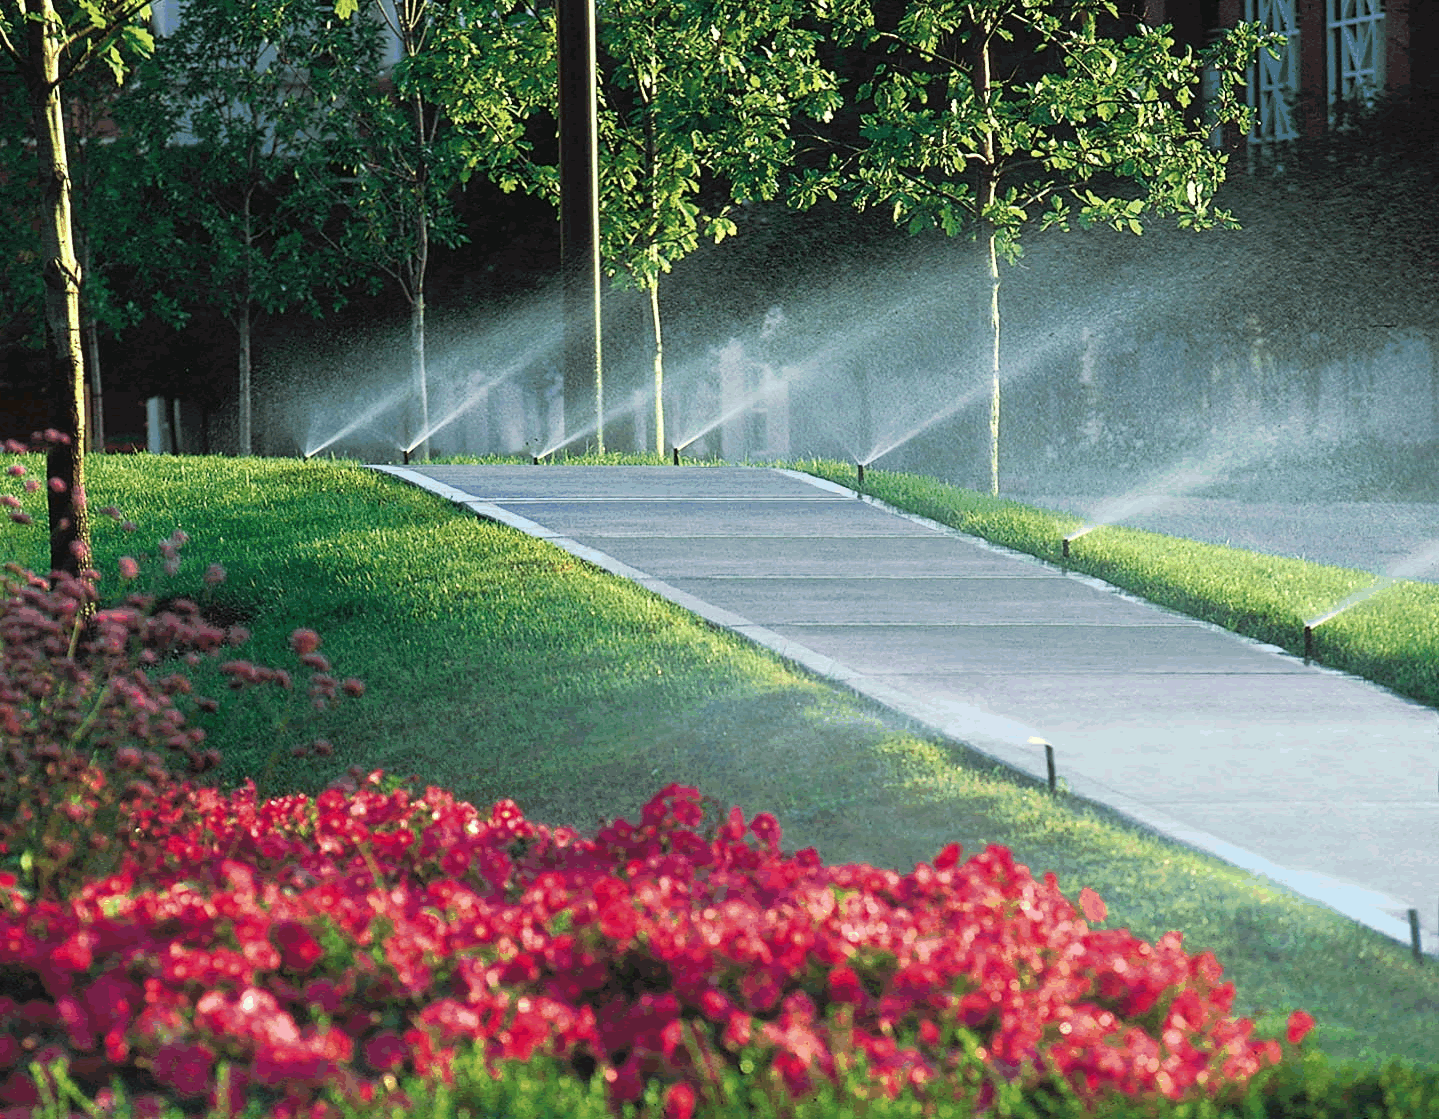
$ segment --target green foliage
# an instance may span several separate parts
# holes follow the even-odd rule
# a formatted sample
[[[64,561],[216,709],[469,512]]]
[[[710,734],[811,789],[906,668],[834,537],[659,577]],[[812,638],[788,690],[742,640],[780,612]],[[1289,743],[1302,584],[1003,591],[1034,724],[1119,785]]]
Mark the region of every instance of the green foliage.
[[[149,220],[159,213],[165,219],[149,238],[132,229],[126,263],[169,280],[166,286],[214,306],[239,325],[260,313],[302,309],[316,315],[335,304],[350,271],[342,254],[324,251],[323,229],[334,217],[334,192],[320,189],[316,179],[327,175],[346,124],[338,110],[353,93],[357,74],[373,72],[379,60],[379,38],[363,23],[342,24],[316,7],[288,0],[191,0],[176,28],[140,72],[140,88],[116,106],[122,145],[147,175],[130,189],[150,191]]]
[[[1017,1119],[1428,1119],[1439,1114],[1439,1070],[1395,1060],[1376,1068],[1331,1059],[1310,1048],[1290,1060],[1256,1075],[1240,1099],[1223,1102],[1134,1101],[1116,1095],[1094,1106],[1070,1096],[1026,1095],[1002,1085],[987,1115]],[[409,1107],[392,1103],[358,1106],[334,1093],[332,1103],[338,1119],[612,1119],[600,1076],[584,1080],[552,1058],[538,1056],[528,1062],[503,1062],[492,1075],[472,1044],[455,1057],[453,1085],[409,1075],[395,1083]],[[693,1119],[966,1119],[974,1115],[972,1101],[948,1099],[945,1083],[932,1083],[922,1100],[908,1095],[897,1100],[863,1091],[864,1065],[862,1054],[837,1087],[824,1081],[813,1095],[790,1103],[733,1067],[722,1070],[714,1097],[697,1099]],[[35,1076],[45,1087],[32,1119],[67,1119],[78,1109],[89,1115],[102,1114],[71,1080],[62,1059],[48,1065],[49,1077]],[[657,1119],[667,1113],[661,1093],[653,1084],[638,1105],[627,1104],[620,1119]],[[116,1081],[103,1114],[116,1119],[135,1119],[124,1085]],[[262,1119],[267,1105],[256,1099],[240,1115],[212,1111],[204,1119]],[[164,1109],[158,1119],[179,1119],[192,1113],[172,1104]]]
[[[1236,89],[1256,49],[1273,44],[1252,25],[1242,25],[1199,54],[1177,47],[1167,28],[1138,27],[1122,39],[1104,33],[1100,24],[1118,19],[1114,3],[1091,0],[1061,6],[1039,0],[992,0],[966,5],[914,0],[894,30],[869,25],[862,33],[867,42],[888,52],[857,94],[862,109],[860,151],[805,179],[797,197],[811,202],[819,191],[850,193],[858,207],[886,206],[913,230],[935,227],[950,235],[992,230],[999,251],[1012,261],[1019,255],[1022,228],[1102,224],[1140,234],[1144,214],[1175,215],[1183,226],[1195,229],[1232,222],[1231,214],[1211,208],[1228,156],[1207,143],[1215,127],[1247,122]],[[1205,67],[1214,75],[1213,95],[1201,114],[1194,103]]]
[[[599,110],[602,252],[606,272],[635,287],[646,288],[707,236],[717,241],[737,230],[729,215],[735,202],[775,198],[793,155],[795,121],[828,119],[839,104],[836,78],[820,60],[821,39],[800,0],[758,6],[735,0],[604,0],[596,11],[601,87]],[[558,175],[554,161],[536,152],[553,134],[553,91],[556,81],[554,7],[507,0],[490,17],[438,36],[428,72],[438,81],[449,115],[488,130],[491,148],[475,155],[470,169],[484,172],[506,190],[520,189],[558,202]]]

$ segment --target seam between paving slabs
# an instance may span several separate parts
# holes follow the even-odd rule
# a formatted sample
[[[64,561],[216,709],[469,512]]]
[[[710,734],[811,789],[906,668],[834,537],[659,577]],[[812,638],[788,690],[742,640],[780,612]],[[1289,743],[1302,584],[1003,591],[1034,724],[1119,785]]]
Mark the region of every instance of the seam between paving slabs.
[[[628,564],[506,509],[407,468],[375,464],[370,468],[399,478],[466,509],[482,519],[500,523],[547,542],[610,573],[633,582],[721,628],[732,631],[813,673],[909,718],[922,727],[1035,780],[1047,782],[1046,741],[1031,727],[959,702],[929,703],[867,676],[846,665],[734,613],[700,599]],[[1282,867],[1262,856],[1181,821],[1097,780],[1078,774],[1063,774],[1061,753],[1057,761],[1071,794],[1102,804],[1148,830],[1270,880],[1309,901],[1316,902],[1404,945],[1412,943],[1405,902],[1324,875]],[[1031,555],[998,545],[815,476],[775,467],[779,473],[835,494],[857,497],[889,513],[1013,559],[1048,568],[1054,567]],[[1149,602],[1096,578],[1066,570],[1065,575],[1112,595],[1200,625],[1277,656],[1296,659],[1283,650]],[[1310,666],[1335,675],[1349,675],[1323,666]]]

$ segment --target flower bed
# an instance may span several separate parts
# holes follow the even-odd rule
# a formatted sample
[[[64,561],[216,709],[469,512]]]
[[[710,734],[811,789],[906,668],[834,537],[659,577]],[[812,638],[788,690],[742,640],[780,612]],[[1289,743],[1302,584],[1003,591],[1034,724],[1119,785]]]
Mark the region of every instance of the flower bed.
[[[614,1103],[638,1099],[647,1081],[660,1079],[677,1114],[748,1047],[793,1095],[838,1072],[844,1053],[859,1052],[891,1095],[955,1068],[957,1026],[973,1034],[983,1059],[1008,1079],[1062,1077],[1080,1094],[1210,1096],[1280,1058],[1279,1043],[1253,1039],[1249,1022],[1228,1016],[1233,993],[1211,955],[1187,956],[1175,932],[1150,945],[1121,930],[1094,930],[1047,878],[1039,882],[998,846],[964,863],[954,845],[907,876],[862,865],[825,867],[812,850],[782,854],[777,823],[763,813],[747,824],[737,810],[706,832],[700,794],[672,785],[649,802],[638,826],[618,819],[590,838],[529,823],[509,801],[484,814],[432,787],[414,800],[403,787],[384,792],[377,771],[359,789],[254,803],[253,785],[226,797],[209,788],[173,792],[136,816],[157,852],[59,902],[29,902],[3,877],[0,960],[10,996],[0,998],[0,1102],[24,1106],[39,1100],[19,1057],[69,1055],[74,1077],[96,1090],[119,1070],[159,1098],[213,1100],[217,1061],[231,1061],[230,1102],[238,1111],[253,1085],[276,1095],[276,1116],[297,1115],[331,1083],[369,1100],[390,1072],[446,1077],[456,1046],[474,1038],[493,1059],[522,1059],[541,1050],[606,1079]],[[199,827],[169,828],[181,803],[203,819]],[[1080,902],[1097,918],[1103,903],[1086,891]],[[1290,1040],[1301,1037],[1309,1020],[1296,1015]]]

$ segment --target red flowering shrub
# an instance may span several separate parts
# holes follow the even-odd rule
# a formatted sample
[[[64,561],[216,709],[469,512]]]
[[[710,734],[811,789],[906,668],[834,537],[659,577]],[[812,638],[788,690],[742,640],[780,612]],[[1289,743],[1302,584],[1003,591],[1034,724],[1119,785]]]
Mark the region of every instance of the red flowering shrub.
[[[252,785],[227,797],[212,789],[170,789],[136,814],[155,854],[57,904],[0,892],[0,972],[18,993],[0,1002],[0,1055],[49,1047],[72,1057],[72,1073],[93,1091],[120,1073],[140,1092],[213,1103],[218,1062],[229,1061],[232,1105],[263,1092],[277,1117],[304,1114],[332,1084],[356,1100],[376,1095],[387,1073],[450,1077],[450,1061],[472,1043],[494,1061],[552,1054],[581,1076],[602,1075],[614,1103],[640,1099],[648,1082],[659,1082],[677,1115],[710,1092],[721,1070],[757,1057],[777,1092],[803,1093],[863,1055],[870,1073],[890,1095],[956,1072],[967,1035],[996,1075],[1038,1089],[1061,1078],[1082,1096],[1212,1096],[1281,1057],[1280,1043],[1253,1039],[1249,1022],[1228,1016],[1233,994],[1211,955],[1187,956],[1175,932],[1150,945],[1121,930],[1092,930],[1047,876],[1039,882],[998,846],[962,863],[956,845],[907,876],[862,865],[825,867],[812,850],[783,855],[777,823],[763,813],[747,823],[737,810],[708,826],[698,792],[672,785],[647,804],[638,826],[617,819],[591,839],[527,822],[512,802],[498,802],[486,817],[439,789],[382,791],[378,771],[360,789],[255,802]],[[0,1088],[0,1105],[27,1103],[35,1088],[13,1064]],[[1296,1013],[1288,1038],[1296,1044],[1312,1021]]]

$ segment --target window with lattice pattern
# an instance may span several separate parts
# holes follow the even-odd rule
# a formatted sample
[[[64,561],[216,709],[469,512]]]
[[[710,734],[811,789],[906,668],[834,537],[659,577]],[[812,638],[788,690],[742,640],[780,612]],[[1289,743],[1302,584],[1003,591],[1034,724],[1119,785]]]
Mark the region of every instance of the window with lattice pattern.
[[[1275,59],[1266,51],[1260,52],[1255,65],[1249,69],[1246,91],[1249,105],[1255,116],[1249,139],[1255,142],[1289,141],[1299,138],[1294,115],[1299,93],[1299,29],[1295,0],[1245,0],[1245,19],[1285,36],[1286,42]],[[1350,0],[1336,0],[1346,4]]]

